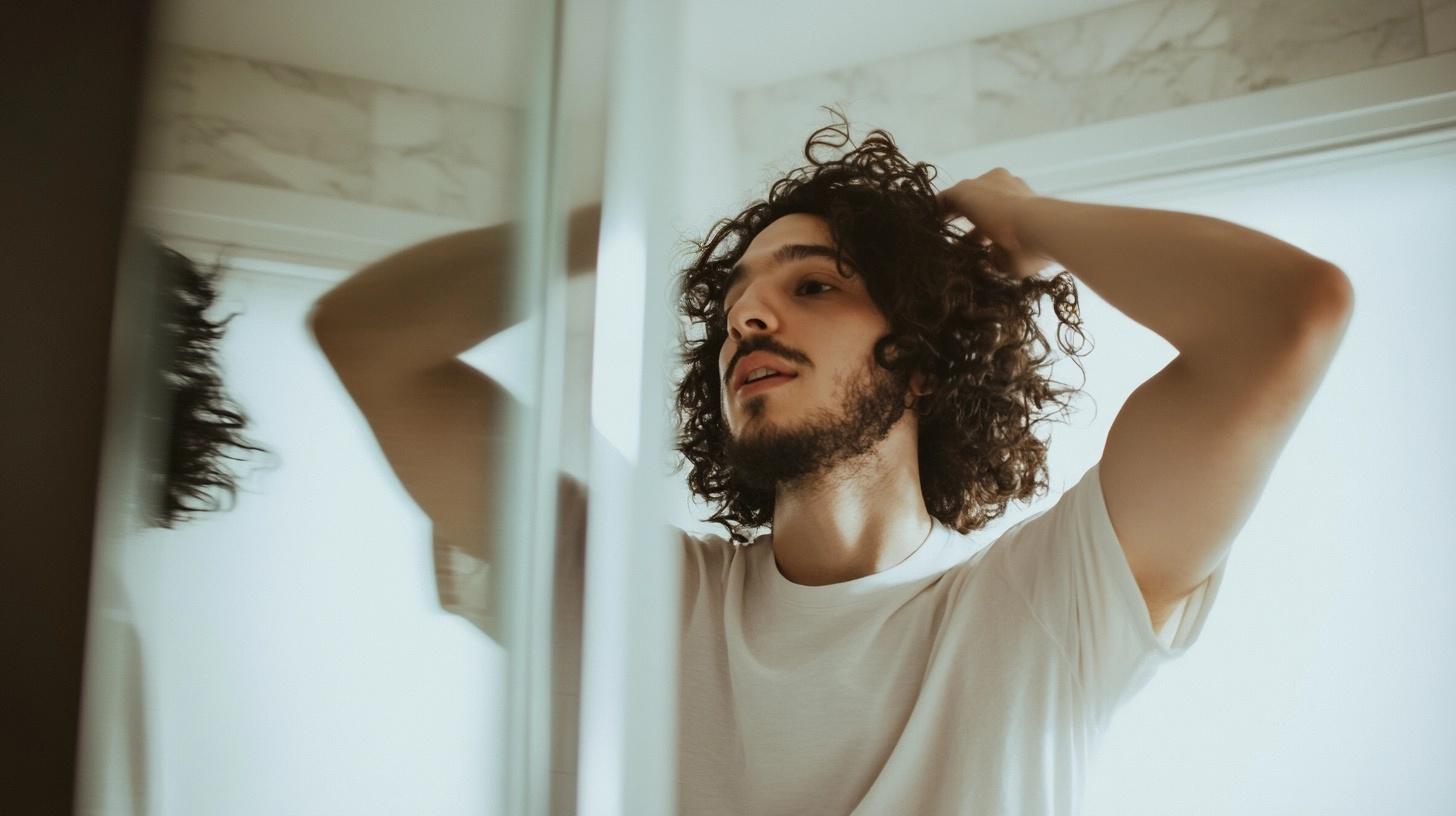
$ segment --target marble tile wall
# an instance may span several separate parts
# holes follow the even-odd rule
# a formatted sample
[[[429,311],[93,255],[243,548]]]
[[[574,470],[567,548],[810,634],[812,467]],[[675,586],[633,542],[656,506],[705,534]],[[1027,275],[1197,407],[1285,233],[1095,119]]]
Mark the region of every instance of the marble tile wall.
[[[253,184],[333,198],[489,223],[510,217],[518,182],[520,113],[515,110],[352,78],[178,46],[165,46],[156,51],[144,115],[140,169]]]
[[[1456,50],[1456,0],[1422,0],[1425,43],[1427,53],[1432,54]]]
[[[911,156],[925,156],[1055,130],[1204,102],[1456,49],[1456,0],[1140,0],[1084,16],[740,92],[733,101],[744,167],[767,172],[801,164],[804,139],[830,119],[818,106],[833,103],[848,113],[856,135],[871,127],[885,127]],[[511,109],[358,79],[178,46],[166,46],[157,52],[145,121],[141,168],[239,182],[488,223],[510,218],[518,182],[520,114]]]
[[[1140,0],[1098,12],[938,49],[740,92],[734,102],[745,169],[762,177],[802,163],[802,146],[810,131],[831,121],[818,106],[833,103],[846,112],[857,139],[870,127],[885,127],[909,156],[925,156],[1098,122],[1257,92],[1267,88],[1352,72],[1456,49],[1456,0]]]

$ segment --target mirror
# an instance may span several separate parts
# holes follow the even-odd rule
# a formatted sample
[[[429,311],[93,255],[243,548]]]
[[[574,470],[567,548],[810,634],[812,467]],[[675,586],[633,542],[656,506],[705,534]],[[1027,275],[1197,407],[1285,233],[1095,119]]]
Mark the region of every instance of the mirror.
[[[377,7],[322,0],[278,8],[212,2],[158,3],[118,310],[101,533],[97,546],[79,799],[87,812],[564,813],[574,809],[582,549],[549,547],[558,536],[581,541],[596,249],[602,178],[605,43],[580,47],[582,32],[602,27],[607,5],[431,2]]]

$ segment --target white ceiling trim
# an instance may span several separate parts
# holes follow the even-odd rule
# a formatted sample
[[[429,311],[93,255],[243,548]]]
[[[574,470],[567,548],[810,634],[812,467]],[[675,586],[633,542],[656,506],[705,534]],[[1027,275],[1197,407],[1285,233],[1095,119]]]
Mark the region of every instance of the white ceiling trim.
[[[372,205],[237,182],[221,181],[177,174],[144,172],[134,178],[133,219],[171,243],[183,242],[193,247],[213,247],[228,254],[336,270],[352,270],[406,246],[443,234],[482,226],[472,221]]]

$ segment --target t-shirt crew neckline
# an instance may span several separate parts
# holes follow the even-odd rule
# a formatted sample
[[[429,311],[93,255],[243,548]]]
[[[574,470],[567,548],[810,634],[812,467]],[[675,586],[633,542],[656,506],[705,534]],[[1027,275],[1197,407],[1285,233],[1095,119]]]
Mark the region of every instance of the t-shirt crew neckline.
[[[949,535],[949,528],[932,518],[933,528],[917,549],[900,563],[879,572],[842,582],[817,586],[804,585],[792,582],[780,572],[772,550],[772,533],[760,536],[749,549],[758,551],[754,571],[769,600],[798,606],[822,608],[846,605],[872,599],[887,588],[915,582],[939,571],[941,554]]]

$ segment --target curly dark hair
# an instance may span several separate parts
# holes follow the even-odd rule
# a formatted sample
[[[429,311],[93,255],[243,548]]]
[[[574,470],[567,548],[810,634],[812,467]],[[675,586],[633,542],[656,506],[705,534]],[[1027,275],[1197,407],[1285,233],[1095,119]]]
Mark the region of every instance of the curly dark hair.
[[[160,461],[153,464],[152,471],[161,488],[154,495],[149,518],[153,525],[171,529],[179,522],[193,519],[197,513],[224,509],[216,493],[236,499],[237,477],[229,463],[244,461],[249,453],[268,453],[241,435],[249,420],[241,407],[226,394],[217,357],[218,344],[236,313],[215,321],[206,316],[216,297],[221,264],[204,270],[186,256],[148,237],[148,245],[158,266],[158,292],[163,321],[154,358],[159,364],[153,369],[154,387],[161,396],[166,427]]]
[[[819,158],[825,148],[835,153],[851,143],[848,120],[836,110],[828,109],[840,122],[817,129],[805,142],[807,164],[773,183],[765,200],[754,201],[735,217],[717,221],[704,241],[692,240],[693,259],[679,276],[679,306],[687,321],[680,336],[682,372],[676,384],[677,450],[689,466],[688,487],[716,511],[706,520],[723,525],[733,541],[748,541],[747,531],[772,526],[774,490],[749,486],[736,477],[724,454],[729,433],[724,415],[717,356],[728,334],[723,299],[730,272],[756,235],[777,219],[798,212],[825,218],[841,260],[840,275],[862,274],[870,296],[886,316],[892,332],[876,344],[876,363],[898,374],[920,371],[930,392],[913,403],[919,417],[918,455],[924,501],[931,516],[963,533],[979,529],[1003,514],[1009,502],[1047,493],[1047,444],[1033,433],[1036,425],[1066,411],[1077,390],[1050,380],[1051,345],[1036,323],[1043,297],[1050,296],[1058,320],[1057,343],[1075,362],[1084,342],[1075,281],[1064,269],[1050,279],[1038,275],[1018,282],[997,270],[989,248],[946,219],[937,204],[934,166],[908,161],[885,130],[871,130],[860,144],[835,157]]]

